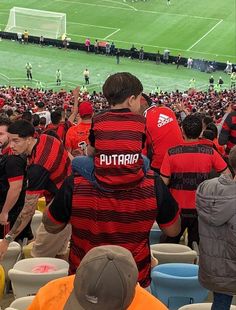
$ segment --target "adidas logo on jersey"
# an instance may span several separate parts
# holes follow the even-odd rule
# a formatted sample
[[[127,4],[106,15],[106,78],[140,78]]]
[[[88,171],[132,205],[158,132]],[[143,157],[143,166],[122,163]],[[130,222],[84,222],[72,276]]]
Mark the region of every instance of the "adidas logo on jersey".
[[[158,127],[161,127],[173,121],[173,118],[163,114],[160,114],[159,116],[158,123]]]

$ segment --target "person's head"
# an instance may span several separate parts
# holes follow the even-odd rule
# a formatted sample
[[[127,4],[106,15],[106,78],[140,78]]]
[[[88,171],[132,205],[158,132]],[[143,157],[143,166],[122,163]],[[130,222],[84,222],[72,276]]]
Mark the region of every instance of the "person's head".
[[[217,138],[218,134],[218,130],[216,125],[212,122],[208,124],[206,128],[206,130],[211,130],[212,131],[214,135],[214,139]]]
[[[45,106],[45,104],[41,101],[40,101],[36,103],[36,107],[37,106],[39,110],[43,110]]]
[[[38,114],[33,114],[32,119],[32,123],[34,127],[37,127],[38,126],[40,122],[40,118]]]
[[[182,123],[182,127],[184,136],[188,139],[198,139],[202,131],[202,122],[201,118],[197,115],[193,114],[189,114],[191,115],[186,116]]]
[[[62,114],[60,110],[56,110],[56,111],[51,112],[51,121],[53,125],[57,125],[61,122],[62,118]]]
[[[10,145],[13,152],[17,155],[21,154],[25,154],[29,155],[35,142],[34,136],[35,130],[32,124],[29,122],[25,120],[18,120],[9,125],[8,129],[8,133],[10,141]]]
[[[23,112],[23,113],[21,118],[30,122],[32,122],[32,115],[30,111],[27,111]]]
[[[202,136],[202,137],[207,139],[213,141],[215,137],[214,136],[214,132],[210,130],[207,130],[207,129],[203,131]]]
[[[88,101],[84,101],[82,102],[81,102],[78,108],[78,112],[82,120],[87,120],[92,118],[93,114],[93,109],[92,104]]]
[[[131,74],[127,72],[121,72],[112,75],[108,77],[103,86],[103,93],[105,97],[110,105],[115,106],[121,104],[125,105],[128,108],[133,112],[137,113],[140,109],[140,101],[143,88],[142,84],[138,78]]]
[[[126,310],[129,306],[134,298],[136,285],[138,278],[138,270],[131,253],[123,247],[111,245],[106,245],[91,249],[83,258],[76,272],[74,283],[74,288],[65,305],[64,310],[84,309],[97,310]]]
[[[8,132],[8,127],[9,127],[11,123],[10,119],[9,119],[5,117],[0,117],[0,148],[4,148],[8,145],[9,141]]]
[[[40,126],[46,126],[46,118],[45,117],[41,117],[39,122]]]
[[[236,175],[236,145],[230,150],[229,157],[229,163],[233,170],[235,175]]]

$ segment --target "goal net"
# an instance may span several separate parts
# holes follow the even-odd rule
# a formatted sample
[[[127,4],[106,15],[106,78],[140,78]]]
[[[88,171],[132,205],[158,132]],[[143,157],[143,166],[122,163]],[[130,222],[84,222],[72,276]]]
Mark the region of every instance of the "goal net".
[[[55,39],[59,38],[66,33],[66,14],[62,13],[53,12],[40,10],[32,9],[17,7],[13,7],[10,12],[7,25],[5,29],[6,32],[19,33],[19,32],[23,33],[26,29],[29,33],[29,35],[38,36],[42,36],[46,38],[51,38]]]

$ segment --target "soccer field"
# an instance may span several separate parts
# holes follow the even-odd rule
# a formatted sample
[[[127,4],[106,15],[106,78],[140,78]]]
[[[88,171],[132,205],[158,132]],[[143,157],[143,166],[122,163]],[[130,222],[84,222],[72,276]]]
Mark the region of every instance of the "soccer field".
[[[167,6],[166,0],[149,0],[145,2],[139,0],[137,2],[118,0],[46,0],[42,1],[34,0],[0,0],[0,27],[3,31],[7,23],[10,9],[15,6],[29,8],[66,13],[67,15],[67,34],[74,41],[84,42],[85,38],[89,37],[93,43],[94,39],[115,41],[116,47],[126,48],[129,49],[133,43],[138,48],[143,46],[145,51],[157,52],[158,49],[161,52],[167,48],[171,51],[171,55],[176,55],[180,53],[184,58],[190,56],[194,58],[207,59],[225,62],[229,60],[236,64],[236,0],[171,0],[171,5]]]

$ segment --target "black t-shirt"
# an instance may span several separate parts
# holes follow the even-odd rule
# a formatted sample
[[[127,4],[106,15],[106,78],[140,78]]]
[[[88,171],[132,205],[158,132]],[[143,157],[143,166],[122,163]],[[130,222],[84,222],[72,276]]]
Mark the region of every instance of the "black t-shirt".
[[[14,181],[23,180],[23,187],[19,197],[15,205],[11,210],[9,213],[9,221],[11,217],[11,216],[15,214],[20,212],[24,205],[26,185],[26,180],[25,176],[26,172],[26,157],[19,155],[21,156],[13,155],[8,155],[6,154],[1,156],[0,161],[0,209],[2,209],[6,199],[7,193],[9,189],[9,184]]]

